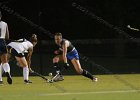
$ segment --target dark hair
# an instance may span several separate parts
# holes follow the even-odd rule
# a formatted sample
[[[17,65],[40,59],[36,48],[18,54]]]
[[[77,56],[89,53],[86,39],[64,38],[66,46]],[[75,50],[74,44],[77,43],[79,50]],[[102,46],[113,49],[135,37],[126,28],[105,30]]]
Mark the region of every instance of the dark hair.
[[[58,32],[54,34],[56,35],[54,36],[61,36],[62,38],[62,34]]]
[[[36,34],[32,34],[31,38],[30,39],[31,42],[37,42],[37,35]]]

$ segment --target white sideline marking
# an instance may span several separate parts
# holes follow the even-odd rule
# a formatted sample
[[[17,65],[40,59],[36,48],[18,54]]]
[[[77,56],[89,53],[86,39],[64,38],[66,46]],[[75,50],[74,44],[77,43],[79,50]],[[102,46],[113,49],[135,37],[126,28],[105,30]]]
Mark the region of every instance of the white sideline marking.
[[[39,94],[39,96],[53,96],[66,95],[75,95],[88,94],[103,94],[116,93],[125,93],[136,92],[140,92],[140,90],[123,90],[121,91],[106,91],[92,92],[77,92],[73,93],[75,92],[71,93],[73,92],[63,93],[50,93],[46,94],[48,93],[44,94]]]

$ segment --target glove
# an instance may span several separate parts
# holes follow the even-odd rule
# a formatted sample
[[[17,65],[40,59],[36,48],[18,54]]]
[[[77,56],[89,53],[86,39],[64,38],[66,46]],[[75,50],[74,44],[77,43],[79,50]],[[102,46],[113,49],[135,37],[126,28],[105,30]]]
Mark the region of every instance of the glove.
[[[62,51],[60,50],[55,50],[54,53],[56,55],[61,55],[62,53]]]
[[[67,69],[71,66],[67,63],[64,63],[64,68]]]
[[[58,55],[59,54],[59,50],[55,50],[54,53],[54,54]]]

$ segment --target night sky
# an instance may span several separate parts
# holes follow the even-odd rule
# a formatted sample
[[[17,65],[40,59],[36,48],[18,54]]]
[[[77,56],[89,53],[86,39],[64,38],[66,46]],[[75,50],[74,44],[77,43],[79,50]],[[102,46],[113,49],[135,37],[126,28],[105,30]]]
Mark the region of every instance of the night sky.
[[[103,19],[114,26],[116,26],[128,33],[130,35],[134,37],[139,38],[140,37],[139,32],[132,31],[126,28],[128,27],[125,27],[129,24],[133,26],[134,27],[139,28],[140,26],[140,15],[139,11],[140,7],[138,1],[139,3],[139,0],[127,1],[127,2],[123,0],[107,0],[109,1],[103,0],[3,0],[3,2],[1,2],[1,7],[4,5],[5,8],[1,8],[2,14],[3,12],[3,20],[7,22],[9,26],[10,33],[10,37],[13,38],[19,38],[26,37],[30,36],[30,33],[37,33],[40,39],[45,40],[50,38],[47,33],[44,32],[35,27],[24,20],[20,17],[15,16],[14,13],[10,13],[5,10],[9,9],[9,8],[35,24],[42,27],[46,30],[53,34],[56,32],[62,32],[64,36],[68,38],[69,39],[97,39],[95,38],[104,39],[112,39],[120,37],[118,36],[118,32],[117,32],[100,22],[95,19],[94,19],[75,8],[71,4],[75,2],[76,4],[84,7],[90,11],[97,16]]]

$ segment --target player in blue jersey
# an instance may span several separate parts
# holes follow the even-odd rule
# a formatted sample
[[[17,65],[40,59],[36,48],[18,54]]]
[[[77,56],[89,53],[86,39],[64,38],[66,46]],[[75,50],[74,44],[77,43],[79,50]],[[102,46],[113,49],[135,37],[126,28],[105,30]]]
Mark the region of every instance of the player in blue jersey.
[[[59,54],[57,56],[53,58],[53,61],[54,67],[56,71],[56,77],[55,75],[52,81],[57,81],[64,80],[63,76],[61,74],[61,69],[59,65],[58,67],[58,62],[62,60],[64,61],[64,67],[67,69],[69,66],[67,59],[71,61],[74,67],[78,74],[80,74],[92,80],[93,81],[97,81],[97,78],[90,73],[84,69],[81,68],[81,65],[79,61],[79,57],[78,53],[76,49],[69,40],[65,39],[62,38],[62,34],[60,33],[56,33],[54,37],[55,41],[55,43],[59,46],[59,50],[55,51],[55,54]]]

